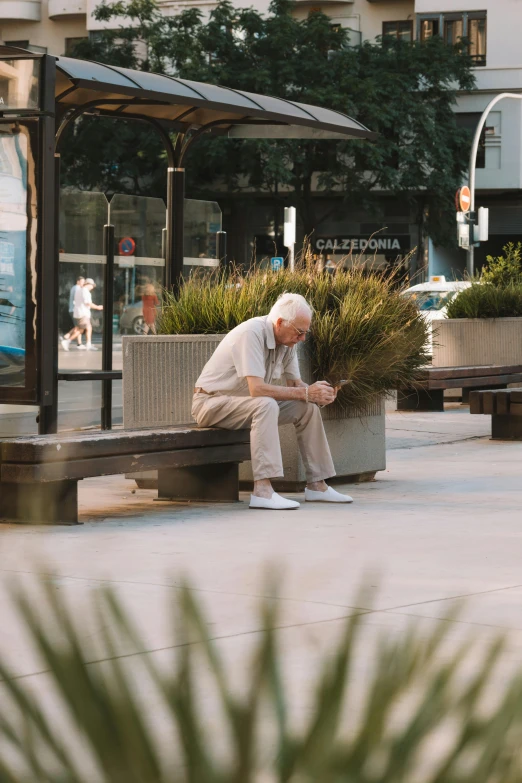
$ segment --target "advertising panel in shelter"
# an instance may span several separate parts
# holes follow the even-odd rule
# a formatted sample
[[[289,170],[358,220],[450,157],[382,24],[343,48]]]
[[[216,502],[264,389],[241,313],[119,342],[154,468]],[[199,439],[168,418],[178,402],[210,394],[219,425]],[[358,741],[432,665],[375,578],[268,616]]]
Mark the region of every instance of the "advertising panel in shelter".
[[[10,126],[0,126],[0,386],[25,386],[26,317],[26,274],[28,215],[28,135]]]

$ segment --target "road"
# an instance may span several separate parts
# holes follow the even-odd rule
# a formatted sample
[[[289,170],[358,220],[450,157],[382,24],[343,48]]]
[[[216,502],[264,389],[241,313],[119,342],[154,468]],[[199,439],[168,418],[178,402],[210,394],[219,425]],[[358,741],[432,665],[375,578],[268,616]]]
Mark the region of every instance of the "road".
[[[101,395],[101,382],[59,382],[59,429],[75,429],[100,425]],[[39,408],[25,405],[0,405],[0,436],[37,433],[38,427],[36,420]],[[93,342],[99,351],[78,351],[73,345],[69,352],[59,350],[59,370],[64,371],[97,370],[101,369],[101,343],[96,342],[96,335]],[[122,423],[122,381],[113,382],[113,424]],[[118,370],[122,369],[121,336],[114,335],[115,342],[113,354],[113,369]]]

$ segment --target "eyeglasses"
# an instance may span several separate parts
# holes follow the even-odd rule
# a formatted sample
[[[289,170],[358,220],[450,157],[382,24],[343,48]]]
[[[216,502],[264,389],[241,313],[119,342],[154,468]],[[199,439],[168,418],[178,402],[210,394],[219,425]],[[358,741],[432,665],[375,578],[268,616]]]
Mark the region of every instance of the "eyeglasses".
[[[310,330],[302,330],[296,327],[292,322],[288,321],[289,325],[290,325],[294,328],[297,333],[299,337],[304,337],[306,338],[309,334]]]

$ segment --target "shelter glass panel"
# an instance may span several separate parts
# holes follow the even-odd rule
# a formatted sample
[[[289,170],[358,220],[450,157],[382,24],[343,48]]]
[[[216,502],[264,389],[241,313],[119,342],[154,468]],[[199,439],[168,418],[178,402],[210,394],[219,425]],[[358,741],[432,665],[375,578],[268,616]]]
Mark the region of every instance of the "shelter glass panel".
[[[122,194],[116,194],[112,199],[110,205],[110,221],[115,229],[115,252],[114,307],[113,319],[114,329],[121,333],[144,334],[154,330],[155,318],[165,280],[164,235],[166,220],[166,208],[162,199]]]
[[[96,286],[90,292],[93,304],[98,305],[102,304],[103,286],[103,267],[105,260],[103,245],[103,229],[108,217],[108,203],[104,194],[97,192],[63,190],[60,197],[59,260],[59,329],[62,335],[71,335],[70,344],[63,343],[59,355],[59,366],[61,370],[90,370],[101,369],[101,353],[86,351],[89,336],[92,348],[99,350],[102,331],[102,311],[86,307],[85,296],[82,290],[83,281],[91,279]],[[84,317],[90,322],[86,327],[78,322]],[[81,327],[81,333],[72,332],[75,326]]]
[[[0,109],[39,109],[39,91],[40,59],[7,59],[0,61]]]
[[[185,199],[184,225],[185,229],[184,240],[184,263],[186,272],[196,267],[217,267],[219,263],[217,256],[217,232],[222,230],[222,214],[219,206],[216,202]]]

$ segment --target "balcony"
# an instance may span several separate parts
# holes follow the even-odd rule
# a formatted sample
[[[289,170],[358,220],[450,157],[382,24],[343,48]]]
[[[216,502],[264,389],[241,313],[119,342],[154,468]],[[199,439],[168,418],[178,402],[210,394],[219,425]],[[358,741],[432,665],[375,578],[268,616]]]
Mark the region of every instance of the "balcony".
[[[37,22],[41,21],[41,4],[40,0],[0,0],[0,19],[4,21],[8,20],[17,21],[30,21]]]
[[[51,20],[57,20],[72,19],[86,15],[87,9],[87,0],[49,0],[48,7],[48,15]]]

